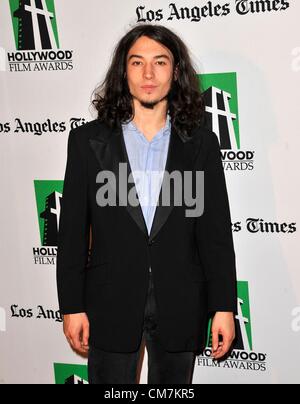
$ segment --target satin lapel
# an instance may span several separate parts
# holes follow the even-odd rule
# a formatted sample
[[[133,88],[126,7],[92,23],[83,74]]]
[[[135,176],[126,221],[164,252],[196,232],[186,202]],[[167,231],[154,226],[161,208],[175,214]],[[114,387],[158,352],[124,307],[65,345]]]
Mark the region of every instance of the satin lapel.
[[[188,138],[181,134],[175,131],[174,127],[172,127],[167,160],[165,168],[165,173],[163,179],[159,197],[153,221],[149,238],[149,241],[153,240],[166,222],[172,211],[175,205],[175,196],[173,184],[173,180],[171,180],[171,185],[165,188],[170,190],[170,204],[163,206],[162,201],[162,191],[165,185],[168,181],[167,174],[171,175],[172,172],[179,171],[183,177],[184,171],[192,170],[195,160],[196,155],[198,150],[196,138]]]
[[[120,175],[119,168],[119,163],[127,163],[127,179],[132,172],[124,140],[121,125],[114,129],[110,129],[105,125],[101,125],[96,135],[88,141],[99,163],[101,170],[107,170],[113,172],[115,176],[117,185],[116,192],[119,202],[125,205],[128,212],[140,229],[146,236],[151,241],[158,233],[167,220],[174,206],[174,189],[170,186],[170,204],[167,206],[162,206],[161,202],[162,194],[162,186],[151,229],[150,236],[149,236],[140,203],[136,206],[132,206],[127,203],[128,195],[120,195],[119,190]],[[198,150],[198,137],[192,138],[187,138],[182,135],[177,133],[172,127],[163,183],[164,184],[166,180],[166,173],[171,173],[176,170],[182,173],[186,170],[192,170],[194,164],[194,160]],[[137,194],[136,188],[134,183],[128,183],[128,192]]]
[[[143,233],[148,237],[148,231],[140,204],[136,206],[132,206],[127,203],[128,195],[120,195],[119,190],[120,176],[119,163],[127,163],[126,170],[126,178],[125,178],[128,189],[128,194],[131,193],[137,194],[136,188],[134,183],[128,183],[127,180],[132,171],[130,165],[122,133],[122,129],[119,125],[116,129],[109,129],[105,126],[101,124],[101,128],[95,137],[89,140],[90,145],[94,152],[102,170],[113,172],[116,179],[116,194],[120,204],[126,207],[126,209]]]

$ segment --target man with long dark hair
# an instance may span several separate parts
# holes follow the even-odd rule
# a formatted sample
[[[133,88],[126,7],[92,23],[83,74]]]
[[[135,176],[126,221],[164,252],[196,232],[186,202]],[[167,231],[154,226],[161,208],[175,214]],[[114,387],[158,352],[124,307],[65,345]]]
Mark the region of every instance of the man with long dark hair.
[[[235,255],[232,236],[229,203],[217,136],[204,126],[204,105],[199,81],[185,44],[174,32],[162,26],[149,24],[136,26],[122,38],[116,47],[111,65],[103,82],[96,90],[93,104],[98,112],[97,119],[71,131],[68,142],[68,153],[59,228],[57,263],[57,279],[60,308],[64,318],[64,332],[72,348],[81,353],[88,353],[89,382],[93,384],[108,383],[136,383],[139,357],[145,342],[148,354],[148,383],[191,383],[195,356],[202,351],[206,343],[207,319],[212,316],[212,357],[219,360],[228,352],[235,337],[234,314],[237,310]],[[173,188],[169,188],[169,202],[161,204],[163,173],[204,173],[203,195],[204,209],[201,215],[186,215],[186,200],[180,205],[175,202],[178,196]],[[137,197],[138,204],[103,204],[104,195],[114,195],[120,203],[133,191]],[[124,164],[126,180],[131,173],[132,186],[124,191]],[[115,180],[106,182],[100,189],[105,173],[113,174]],[[196,175],[196,190],[200,182]]]

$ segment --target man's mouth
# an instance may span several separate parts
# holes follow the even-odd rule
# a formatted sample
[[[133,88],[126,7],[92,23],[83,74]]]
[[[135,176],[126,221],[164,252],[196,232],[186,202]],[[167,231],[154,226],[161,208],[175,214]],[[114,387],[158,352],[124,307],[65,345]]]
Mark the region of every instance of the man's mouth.
[[[142,86],[143,89],[149,90],[150,89],[151,90],[157,88],[157,86],[153,86],[149,85],[147,86]]]

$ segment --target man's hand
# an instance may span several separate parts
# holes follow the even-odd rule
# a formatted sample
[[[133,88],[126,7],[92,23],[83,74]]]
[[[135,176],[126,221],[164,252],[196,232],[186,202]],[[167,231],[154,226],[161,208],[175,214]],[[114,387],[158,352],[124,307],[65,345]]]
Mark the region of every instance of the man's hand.
[[[64,333],[68,341],[72,348],[82,354],[86,354],[89,348],[88,344],[89,336],[89,323],[87,315],[84,313],[80,313],[78,314],[64,315]]]
[[[215,359],[219,359],[223,357],[230,350],[232,343],[235,338],[235,326],[234,313],[228,312],[217,312],[214,317],[212,325],[212,357]],[[219,341],[219,336],[222,335],[223,341]]]

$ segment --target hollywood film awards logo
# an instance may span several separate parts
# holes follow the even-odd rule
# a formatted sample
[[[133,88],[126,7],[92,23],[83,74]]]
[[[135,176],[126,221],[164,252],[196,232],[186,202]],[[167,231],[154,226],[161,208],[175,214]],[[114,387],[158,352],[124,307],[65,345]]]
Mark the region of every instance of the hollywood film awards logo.
[[[54,0],[9,0],[13,31],[17,52],[7,52],[7,59],[10,72],[26,72],[49,71],[73,70],[73,50],[62,50],[60,47],[57,23]]]
[[[88,375],[87,366],[83,365],[78,365],[64,364],[54,363],[55,384],[60,385],[77,384],[81,385],[88,384]]]
[[[49,181],[35,180],[34,183],[36,199],[39,228],[40,234],[41,246],[37,247],[33,247],[33,252],[34,264],[41,265],[51,266],[56,265],[57,247],[57,241],[59,226],[60,210],[63,187],[63,181]]]
[[[267,369],[267,355],[264,353],[259,353],[254,351],[250,305],[249,294],[249,287],[248,282],[240,281],[238,284],[238,313],[235,318],[236,328],[236,337],[232,351],[228,355],[225,360],[221,361],[215,360],[211,358],[212,348],[212,342],[211,323],[210,321],[208,336],[207,347],[202,354],[197,357],[197,365],[203,367],[211,367],[227,369],[235,369],[243,371],[265,372]]]
[[[254,166],[254,151],[242,150],[241,145],[238,108],[238,94],[237,77],[236,73],[221,73],[219,74],[206,74],[199,76],[202,83],[202,87],[206,108],[206,126],[216,134],[219,139],[224,170],[237,171],[253,170]]]

